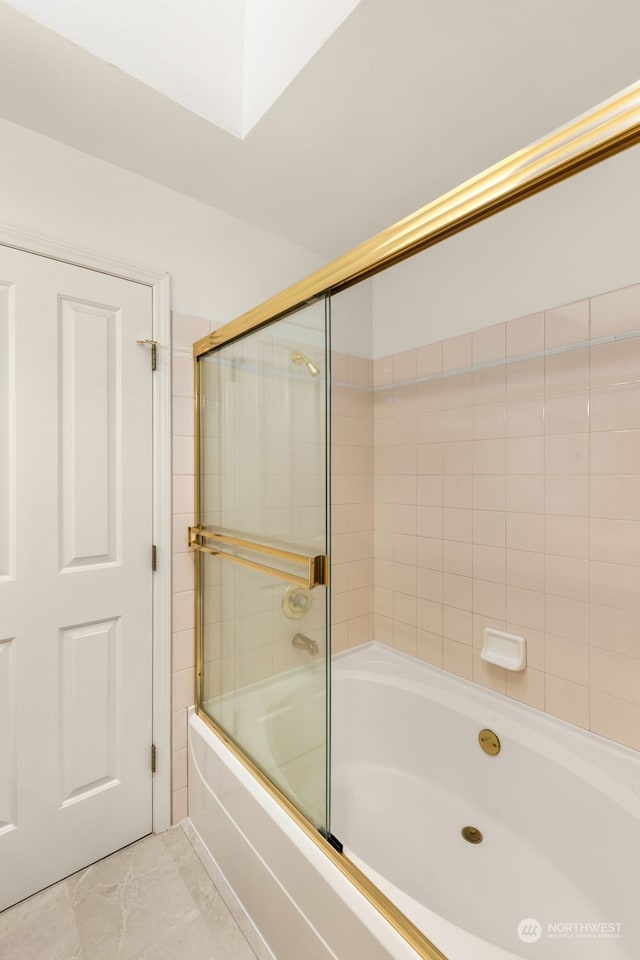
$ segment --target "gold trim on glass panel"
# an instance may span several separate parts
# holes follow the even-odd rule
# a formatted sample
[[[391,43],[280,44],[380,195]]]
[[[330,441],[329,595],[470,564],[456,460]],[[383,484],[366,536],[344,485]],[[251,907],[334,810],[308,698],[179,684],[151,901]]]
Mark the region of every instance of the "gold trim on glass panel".
[[[640,142],[640,83],[637,83],[552,133],[501,161],[256,307],[197,341],[193,346],[194,357],[200,356],[303,305],[326,291],[334,293],[370,276],[582,170]]]
[[[278,577],[296,585],[312,589],[318,586],[326,586],[328,581],[328,558],[322,555],[316,556],[307,556],[280,548],[235,537],[198,527],[189,527],[189,546],[195,550],[226,559],[262,573]],[[307,571],[306,577],[299,576],[271,565],[246,559],[201,542],[201,539],[213,541],[215,545],[219,544],[239,547],[243,550],[281,559],[304,566]]]
[[[418,956],[424,960],[447,960],[446,956],[398,909],[346,855],[338,852],[322,835],[318,830],[239,747],[235,742],[198,704],[195,711],[206,725],[250,774],[254,776],[274,800],[280,805],[311,840],[354,885],[358,890],[396,931],[416,952]]]

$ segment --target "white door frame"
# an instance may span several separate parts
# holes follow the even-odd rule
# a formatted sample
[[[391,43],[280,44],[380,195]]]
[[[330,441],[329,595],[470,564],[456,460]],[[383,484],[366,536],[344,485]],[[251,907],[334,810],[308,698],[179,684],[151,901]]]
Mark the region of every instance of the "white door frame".
[[[165,273],[124,263],[92,251],[51,240],[0,224],[0,245],[148,285],[152,291],[153,339],[157,341],[157,368],[153,378],[153,462],[152,466],[153,542],[157,547],[157,568],[153,582],[153,741],[156,746],[157,765],[153,785],[153,831],[158,834],[171,826],[171,565],[171,490],[172,462],[171,329],[170,276]]]

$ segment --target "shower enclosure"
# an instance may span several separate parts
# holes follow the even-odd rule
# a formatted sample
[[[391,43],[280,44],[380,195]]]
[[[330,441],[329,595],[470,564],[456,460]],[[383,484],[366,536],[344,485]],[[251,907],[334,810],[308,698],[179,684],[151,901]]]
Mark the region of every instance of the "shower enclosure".
[[[197,557],[198,623],[197,701],[202,714],[218,726],[322,834],[329,834],[329,716],[328,649],[329,437],[328,395],[329,347],[328,300],[322,297],[286,318],[214,348],[197,359],[198,466],[197,524],[189,533]]]
[[[188,536],[196,558],[196,715],[190,722],[190,818],[219,852],[238,886],[249,884],[248,899],[259,930],[268,928],[281,956],[443,959],[465,957],[492,960],[531,956],[524,938],[542,933],[539,921],[561,901],[581,920],[596,889],[606,926],[635,885],[636,859],[630,855],[618,889],[589,875],[595,860],[571,826],[579,807],[589,824],[598,822],[601,849],[623,849],[608,825],[623,823],[618,807],[632,813],[627,836],[639,836],[637,795],[629,800],[622,785],[637,775],[637,758],[614,745],[604,748],[589,733],[563,731],[550,716],[527,717],[509,677],[488,675],[500,697],[469,684],[483,668],[473,623],[504,631],[513,610],[514,632],[528,631],[530,651],[581,655],[584,637],[564,632],[579,600],[567,593],[565,552],[584,569],[587,558],[560,544],[545,567],[544,546],[510,542],[532,562],[507,580],[497,561],[506,553],[506,517],[521,538],[542,531],[533,495],[543,489],[550,495],[548,529],[564,529],[556,515],[568,514],[572,531],[576,485],[571,450],[587,450],[583,436],[566,452],[566,416],[578,431],[564,394],[592,387],[609,405],[591,431],[630,429],[624,393],[618,426],[607,390],[640,382],[640,374],[616,338],[640,339],[639,323],[607,314],[606,327],[589,336],[589,310],[550,309],[542,327],[538,314],[480,326],[438,343],[418,340],[422,368],[414,350],[389,352],[380,380],[361,378],[358,358],[335,352],[335,480],[345,455],[360,475],[370,470],[375,425],[379,456],[375,496],[343,477],[339,507],[342,521],[368,506],[379,529],[380,582],[352,575],[365,555],[341,557],[338,517],[331,567],[331,308],[340,313],[339,293],[640,140],[640,90],[635,87],[492,168],[194,345],[196,397],[196,521]],[[508,856],[516,836],[539,853],[547,842],[550,851],[531,892],[505,883],[499,935],[489,928],[497,916],[482,897],[512,874],[495,866],[501,842]],[[563,820],[541,802],[521,818],[529,829],[521,837],[509,817],[522,813],[522,770],[538,770],[535,744],[550,743],[546,769],[531,777],[531,790],[558,780],[557,796],[570,796],[565,780],[572,756],[590,757],[576,778]],[[489,720],[509,733],[505,754],[495,761],[477,746]],[[562,864],[576,864],[576,876],[556,898],[558,822],[566,848]],[[370,586],[378,602],[375,640],[365,634],[359,601]],[[333,682],[337,741],[331,751],[331,577],[339,629],[335,630]],[[602,814],[600,792],[590,789],[609,770],[611,812]],[[548,588],[555,620],[525,604]],[[585,381],[558,382],[559,366],[587,371]],[[302,914],[308,926],[288,939],[278,930],[280,916],[293,928]],[[616,590],[608,582],[601,586],[600,610],[615,607]],[[439,593],[448,541],[449,602]],[[531,658],[528,676],[545,683],[541,663]],[[294,857],[291,824],[307,834]],[[609,955],[628,959],[632,935]],[[611,371],[611,350],[628,364],[620,374]],[[548,470],[544,458],[550,450],[562,458]],[[596,646],[591,663],[608,665]],[[542,635],[557,626],[555,647]],[[388,304],[388,325],[394,323],[396,302]],[[504,350],[510,332],[520,348]],[[506,437],[517,455],[505,460]],[[416,628],[421,627],[424,647],[416,649]],[[311,869],[311,846],[322,862]],[[335,811],[330,810],[332,762]],[[343,376],[353,358],[354,379]],[[371,440],[363,440],[367,417]]]

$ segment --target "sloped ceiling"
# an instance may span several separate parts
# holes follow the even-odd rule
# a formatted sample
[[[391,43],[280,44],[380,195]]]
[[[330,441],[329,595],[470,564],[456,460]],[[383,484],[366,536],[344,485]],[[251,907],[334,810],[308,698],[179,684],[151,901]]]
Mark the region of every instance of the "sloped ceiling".
[[[240,217],[329,257],[338,255],[487,166],[588,109],[640,77],[640,4],[635,0],[539,0],[535,4],[509,0],[363,0],[242,141],[0,2],[0,115]]]

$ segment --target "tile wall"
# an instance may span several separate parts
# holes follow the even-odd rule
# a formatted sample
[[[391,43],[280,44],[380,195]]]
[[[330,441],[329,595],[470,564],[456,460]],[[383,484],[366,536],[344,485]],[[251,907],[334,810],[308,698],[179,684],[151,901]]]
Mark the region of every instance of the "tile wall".
[[[172,319],[173,331],[173,610],[172,625],[172,757],[173,823],[178,823],[187,816],[187,708],[194,703],[194,578],[193,555],[187,547],[187,528],[194,523],[194,440],[192,343],[210,331],[209,323],[206,319],[173,313]]]
[[[331,519],[332,651],[337,652],[373,639],[373,416],[372,361],[338,352],[332,352],[332,514]]]
[[[372,361],[337,352],[332,353],[332,640],[334,653],[374,638],[473,681],[640,750],[640,289],[639,285]],[[174,315],[174,545],[173,700],[174,822],[186,816],[186,709],[193,701],[193,559],[186,546],[186,529],[193,520],[192,342],[210,330],[206,319]],[[528,648],[528,669],[515,675],[483,663],[479,655],[485,625],[526,636]],[[300,656],[279,638],[267,659],[262,644],[260,676],[284,669]]]
[[[374,480],[374,638],[452,672],[640,750],[640,284],[382,359],[373,362]],[[484,664],[479,655],[485,625],[527,637],[528,669],[515,674]]]

